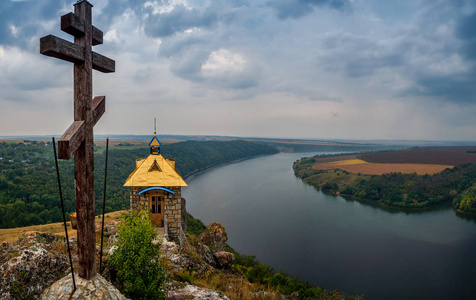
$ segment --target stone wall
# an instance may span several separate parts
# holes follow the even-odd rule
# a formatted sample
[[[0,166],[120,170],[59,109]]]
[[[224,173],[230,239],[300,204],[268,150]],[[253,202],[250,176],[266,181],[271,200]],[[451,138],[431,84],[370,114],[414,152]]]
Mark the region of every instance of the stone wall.
[[[180,232],[179,229],[183,228],[182,230],[186,231],[186,203],[185,199],[181,197],[181,187],[166,187],[174,192],[175,194],[164,192],[163,198],[164,200],[164,215],[167,219],[168,231],[168,237],[173,240],[177,240]],[[148,210],[149,196],[148,192],[139,195],[140,191],[147,187],[132,187],[130,193],[130,198],[131,210],[139,211],[144,210]]]
[[[138,211],[144,210],[148,210],[148,194],[147,192],[140,195],[138,193],[142,190],[146,188],[142,187],[131,187],[130,196],[130,198],[131,210]]]
[[[165,215],[167,219],[168,227],[168,235],[169,239],[176,240],[178,239],[180,231],[179,231],[182,225],[182,210],[185,210],[185,207],[182,206],[181,195],[181,187],[175,187],[173,188],[168,188],[173,190],[175,194],[166,193],[165,204]]]
[[[187,226],[186,217],[187,213],[186,208],[186,200],[185,198],[181,198],[182,210],[181,223],[182,221],[182,228],[184,232],[184,234],[187,230]]]

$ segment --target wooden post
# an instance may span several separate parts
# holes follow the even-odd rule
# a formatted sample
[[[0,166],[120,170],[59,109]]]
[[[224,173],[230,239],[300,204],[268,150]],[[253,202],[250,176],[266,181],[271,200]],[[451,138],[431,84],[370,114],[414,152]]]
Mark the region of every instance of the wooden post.
[[[76,208],[78,224],[77,232],[78,244],[78,272],[80,277],[88,279],[96,275],[95,242],[95,227],[94,170],[94,149],[91,107],[92,91],[92,50],[84,52],[84,63],[74,65],[74,120],[77,121],[85,120],[85,127],[84,140],[79,147],[75,154],[75,184]],[[80,36],[75,36],[74,43],[86,49],[92,49],[91,19],[92,19],[91,13],[92,5],[85,1],[75,5],[75,14],[83,20],[84,24],[84,34]]]
[[[115,71],[115,62],[110,59],[92,51],[92,46],[102,44],[103,38],[103,32],[91,25],[92,15],[92,5],[84,0],[75,4],[75,12],[61,17],[61,29],[74,36],[74,44],[51,35],[44,37],[40,39],[40,53],[74,63],[74,121],[59,140],[59,159],[70,159],[73,154],[75,155],[75,187],[77,222],[78,252],[78,272],[80,277],[90,279],[96,275],[95,215],[94,182],[94,151],[93,128],[105,110],[105,96],[92,98],[92,69],[107,73]]]

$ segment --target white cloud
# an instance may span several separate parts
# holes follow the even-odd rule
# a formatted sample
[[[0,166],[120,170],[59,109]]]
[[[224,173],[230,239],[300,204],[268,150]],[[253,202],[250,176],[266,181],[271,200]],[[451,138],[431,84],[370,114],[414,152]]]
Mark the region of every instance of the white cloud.
[[[208,59],[202,66],[202,70],[206,72],[215,73],[213,72],[219,73],[225,71],[242,71],[246,63],[245,58],[241,55],[230,51],[226,49],[220,49],[216,51],[213,51],[210,55]]]
[[[117,43],[120,41],[117,35],[117,31],[116,29],[112,29],[112,30],[107,31],[105,35],[104,33],[104,39],[103,37],[104,42],[110,43],[108,42]]]
[[[18,37],[18,29],[15,25],[11,25],[10,27],[11,35],[16,38]]]

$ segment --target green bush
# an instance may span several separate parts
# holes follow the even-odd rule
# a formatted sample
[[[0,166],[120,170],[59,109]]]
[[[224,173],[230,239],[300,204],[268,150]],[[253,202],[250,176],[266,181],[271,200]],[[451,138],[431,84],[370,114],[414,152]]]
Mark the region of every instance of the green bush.
[[[108,261],[109,267],[117,272],[117,280],[119,287],[127,297],[134,299],[165,299],[166,293],[167,272],[162,263],[159,254],[160,243],[154,243],[154,240],[157,236],[157,231],[150,221],[147,212],[131,212],[123,215],[122,220],[118,227],[119,241],[115,244],[117,248],[109,258]]]
[[[187,219],[187,231],[190,233],[192,233],[198,236],[206,230],[206,226],[203,224],[201,220],[195,218],[190,214],[188,212],[186,217]]]

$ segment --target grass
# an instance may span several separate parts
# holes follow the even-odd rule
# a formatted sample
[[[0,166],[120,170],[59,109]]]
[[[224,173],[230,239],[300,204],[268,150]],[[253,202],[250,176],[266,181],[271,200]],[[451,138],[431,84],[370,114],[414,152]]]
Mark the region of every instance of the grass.
[[[312,175],[304,179],[305,182],[311,184],[316,187],[320,188],[327,183],[332,184],[336,184],[340,187],[347,185],[355,186],[360,180],[370,177],[369,175],[362,175],[346,172],[342,170],[336,169],[334,170],[321,171],[319,174]]]
[[[368,163],[364,164],[358,164],[340,165],[339,167],[342,169],[352,173],[359,173],[373,175],[380,175],[388,173],[403,173],[407,174],[416,173],[420,175],[430,174],[429,175],[441,172],[447,168],[453,168],[453,166],[449,165],[423,164],[401,164],[379,163]]]
[[[4,241],[11,243],[15,242],[24,232],[33,231],[52,233],[58,235],[65,236],[63,221],[58,223],[54,223],[43,225],[36,225],[32,226],[15,228],[7,229],[0,229],[0,243]],[[107,213],[105,216],[105,222],[113,220],[119,220],[122,213],[127,211],[117,211],[115,212]],[[71,228],[71,224],[68,219],[67,225],[69,238],[78,236],[76,230]],[[101,224],[102,220],[101,216],[96,216],[96,225]]]

